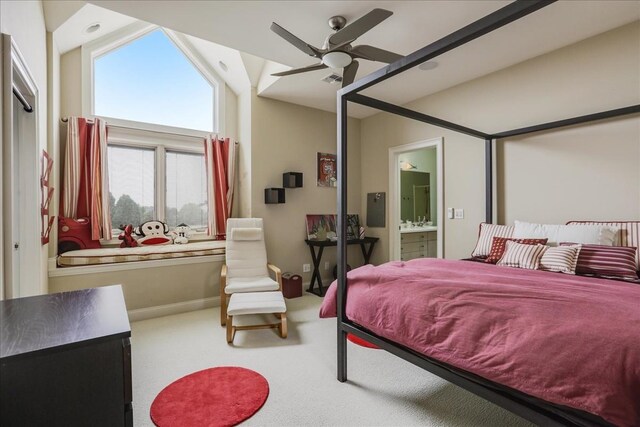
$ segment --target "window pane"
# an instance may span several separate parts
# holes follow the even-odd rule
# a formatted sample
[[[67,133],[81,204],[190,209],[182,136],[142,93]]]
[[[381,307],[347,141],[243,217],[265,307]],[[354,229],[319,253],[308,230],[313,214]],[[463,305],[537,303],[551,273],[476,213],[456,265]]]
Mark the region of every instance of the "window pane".
[[[212,132],[213,128],[213,105],[214,95],[212,86],[166,35],[162,30],[158,29],[115,50],[108,52],[94,61],[94,111],[95,115]]]
[[[207,217],[208,213],[207,202],[206,175],[203,155],[179,152],[168,152],[166,154],[166,217],[168,225],[172,227],[184,223],[188,225],[195,231],[207,231]]]
[[[115,237],[120,233],[119,226],[131,224],[135,227],[146,221],[155,219],[155,150],[115,146],[108,146],[108,153],[109,183],[110,189],[110,203],[113,229],[112,233]]]

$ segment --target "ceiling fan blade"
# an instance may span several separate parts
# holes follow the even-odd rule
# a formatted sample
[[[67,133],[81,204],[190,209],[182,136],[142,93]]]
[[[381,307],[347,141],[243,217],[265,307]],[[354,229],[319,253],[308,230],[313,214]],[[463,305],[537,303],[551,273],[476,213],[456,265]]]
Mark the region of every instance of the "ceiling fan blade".
[[[377,8],[348,25],[329,37],[329,42],[333,45],[338,45],[347,42],[351,42],[377,25],[392,15],[393,12],[383,9]]]
[[[343,88],[348,85],[352,83],[355,79],[359,64],[358,62],[354,60],[348,66],[344,68],[343,72],[342,81],[342,86]]]
[[[270,29],[300,50],[309,55],[320,58],[321,57],[319,49],[305,42],[285,29],[274,22],[272,22]]]
[[[359,45],[354,47],[350,52],[353,56],[364,59],[386,63],[391,63],[396,61],[403,57],[402,55],[382,49],[373,46],[365,45]]]
[[[293,69],[287,71],[271,74],[273,76],[284,76],[302,73],[310,71],[313,71],[322,69],[327,68],[327,66],[321,63],[319,64],[314,64],[309,66]]]

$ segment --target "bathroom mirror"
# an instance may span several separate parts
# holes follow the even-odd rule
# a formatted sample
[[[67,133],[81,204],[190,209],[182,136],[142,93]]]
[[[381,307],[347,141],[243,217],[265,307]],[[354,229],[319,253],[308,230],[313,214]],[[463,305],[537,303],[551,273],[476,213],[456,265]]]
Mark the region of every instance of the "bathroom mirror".
[[[430,173],[410,170],[401,170],[401,221],[408,221],[417,222],[423,218],[427,221],[432,221],[431,216],[431,202],[430,179]]]

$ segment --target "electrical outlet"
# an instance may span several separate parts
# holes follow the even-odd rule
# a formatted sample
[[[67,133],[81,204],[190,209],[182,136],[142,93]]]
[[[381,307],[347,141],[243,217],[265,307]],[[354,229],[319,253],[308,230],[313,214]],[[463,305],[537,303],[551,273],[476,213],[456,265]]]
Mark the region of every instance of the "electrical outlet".
[[[324,265],[324,269],[327,270],[329,270],[330,266],[330,263],[327,261],[325,261]]]
[[[454,208],[447,208],[447,215],[449,219],[454,219]]]
[[[460,208],[458,210],[458,208],[454,210],[454,218],[457,219],[463,219],[464,217],[464,209]]]
[[[303,264],[303,272],[310,272],[310,264]]]

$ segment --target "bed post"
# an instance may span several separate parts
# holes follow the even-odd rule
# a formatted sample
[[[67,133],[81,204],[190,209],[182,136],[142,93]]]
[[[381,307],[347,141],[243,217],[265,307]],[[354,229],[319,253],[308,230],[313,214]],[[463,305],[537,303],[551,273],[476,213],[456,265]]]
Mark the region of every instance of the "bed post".
[[[493,160],[493,140],[490,138],[486,138],[485,141],[485,223],[493,223],[493,167],[494,169]]]
[[[339,93],[337,99],[337,183],[338,187],[337,210],[337,234],[338,239],[337,252],[337,278],[338,282],[337,297],[337,379],[341,382],[347,381],[347,352],[346,333],[341,323],[346,320],[345,312],[347,288],[346,272],[347,262],[347,244],[346,231],[347,209],[347,100],[344,94]]]

